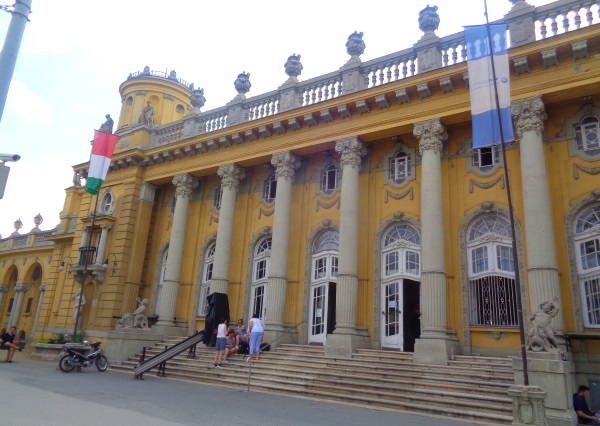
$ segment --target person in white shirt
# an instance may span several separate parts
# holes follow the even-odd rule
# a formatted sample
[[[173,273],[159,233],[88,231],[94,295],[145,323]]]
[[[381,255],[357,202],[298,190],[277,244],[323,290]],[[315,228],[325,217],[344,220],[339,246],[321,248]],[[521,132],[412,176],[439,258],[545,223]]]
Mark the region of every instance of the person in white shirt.
[[[263,337],[264,331],[264,327],[262,321],[255,313],[249,323],[248,330],[250,334],[250,346],[249,355],[245,362],[247,362],[252,358],[252,354],[256,352],[256,360],[259,360],[259,347]]]
[[[221,323],[217,326],[217,335],[215,349],[216,349],[214,361],[214,368],[223,368],[221,362],[224,361],[224,356],[226,347],[227,333],[228,333],[227,318],[223,318]]]

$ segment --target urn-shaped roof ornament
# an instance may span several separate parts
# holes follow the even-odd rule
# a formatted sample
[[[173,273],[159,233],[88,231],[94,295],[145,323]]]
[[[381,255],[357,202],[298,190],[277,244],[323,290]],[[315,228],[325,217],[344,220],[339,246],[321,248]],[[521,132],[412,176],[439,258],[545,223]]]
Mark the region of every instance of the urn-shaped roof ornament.
[[[190,98],[190,102],[193,108],[193,110],[199,112],[201,108],[205,105],[206,99],[204,96],[204,90],[201,88],[197,88],[199,89],[194,89]]]
[[[352,59],[358,59],[358,57],[364,53],[366,46],[362,38],[364,34],[363,32],[358,33],[356,30],[354,33],[349,36],[347,41],[345,45],[348,54],[351,55]]]
[[[434,6],[430,7],[428,4],[424,9],[419,12],[419,16],[418,21],[420,30],[426,34],[433,34],[438,28],[440,23],[440,19],[437,13],[438,7]]]
[[[35,227],[30,231],[33,232],[40,232],[40,228],[39,227],[43,221],[43,217],[39,213],[34,217],[34,221]]]
[[[301,54],[296,55],[295,53],[289,57],[284,65],[286,74],[292,79],[297,79],[303,69],[303,67],[300,61],[301,57]]]
[[[237,78],[234,82],[234,87],[238,93],[238,97],[245,98],[245,94],[250,90],[251,86],[250,79],[249,81],[250,74],[245,72],[240,73]]]
[[[148,75],[150,74],[150,70],[149,66],[146,65],[143,69],[143,70],[142,74],[144,75]]]
[[[15,231],[10,235],[13,236],[20,236],[19,231],[23,226],[23,224],[19,217],[14,223],[14,225]]]

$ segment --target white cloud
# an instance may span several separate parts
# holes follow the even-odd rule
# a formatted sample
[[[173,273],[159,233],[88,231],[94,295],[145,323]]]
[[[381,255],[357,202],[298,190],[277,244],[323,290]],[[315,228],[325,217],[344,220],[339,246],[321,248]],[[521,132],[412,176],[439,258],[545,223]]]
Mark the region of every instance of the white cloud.
[[[50,104],[35,93],[29,90],[23,82],[17,80],[13,80],[10,87],[6,107],[25,118],[28,122],[49,125],[53,124]]]

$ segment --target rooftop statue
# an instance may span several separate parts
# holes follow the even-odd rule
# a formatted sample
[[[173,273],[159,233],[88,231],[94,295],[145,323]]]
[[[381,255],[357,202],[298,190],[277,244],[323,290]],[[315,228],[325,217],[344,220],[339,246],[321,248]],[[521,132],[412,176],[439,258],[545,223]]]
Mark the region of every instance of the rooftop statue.
[[[152,106],[150,101],[147,101],[147,104],[139,118],[138,123],[150,126],[154,126],[154,120],[155,116],[154,109]]]
[[[113,120],[110,116],[110,114],[106,114],[105,119],[106,117],[106,121],[100,126],[99,131],[101,131],[107,133],[112,134],[113,130],[114,121]]]

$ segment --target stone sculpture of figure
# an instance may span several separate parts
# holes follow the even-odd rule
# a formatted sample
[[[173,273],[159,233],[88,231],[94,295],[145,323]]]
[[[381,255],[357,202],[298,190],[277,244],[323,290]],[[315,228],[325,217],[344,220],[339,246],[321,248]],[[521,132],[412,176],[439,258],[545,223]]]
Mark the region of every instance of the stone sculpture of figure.
[[[124,328],[134,328],[149,329],[148,324],[149,325],[147,317],[144,313],[148,304],[148,299],[143,299],[137,298],[138,308],[132,313],[126,313],[122,318],[117,321],[116,327],[117,329]]]
[[[110,114],[106,114],[105,119],[106,117],[106,121],[102,124],[101,125],[99,130],[103,132],[112,134],[114,122],[112,118],[111,119]]]
[[[541,351],[554,352],[558,351],[558,345],[554,335],[554,331],[551,325],[552,318],[556,316],[559,312],[556,306],[552,302],[546,301],[540,304],[540,309],[530,317],[531,327],[527,344],[528,349],[536,352]]]
[[[76,171],[75,170],[74,175],[72,180],[74,187],[78,188],[82,187],[81,180],[83,176],[82,177],[82,172],[78,171]]]
[[[153,126],[154,124],[154,109],[152,106],[150,101],[147,101],[147,104],[142,113],[138,121],[140,124],[144,124],[149,126]]]
[[[74,294],[72,298],[75,302],[72,315],[73,317],[73,325],[74,327],[76,323],[78,318],[78,314],[82,314],[81,313],[86,302],[85,296],[81,293],[81,302],[80,299],[80,294],[79,292],[75,294]]]

